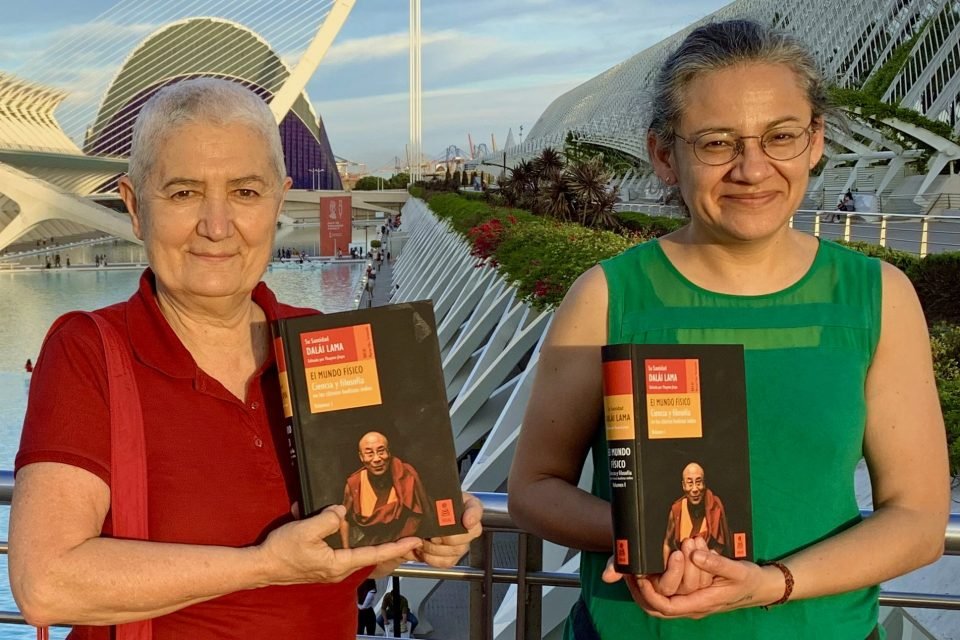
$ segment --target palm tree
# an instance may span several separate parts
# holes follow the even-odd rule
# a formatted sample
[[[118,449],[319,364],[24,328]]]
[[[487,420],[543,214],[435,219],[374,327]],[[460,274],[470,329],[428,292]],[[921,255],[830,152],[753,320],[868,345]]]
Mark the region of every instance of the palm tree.
[[[538,194],[537,203],[537,210],[542,215],[564,221],[571,221],[575,216],[572,195],[570,191],[570,185],[564,173],[558,173],[555,179],[545,183]]]
[[[564,160],[561,153],[551,147],[546,147],[541,152],[532,162],[533,168],[541,182],[557,180],[564,168]]]
[[[595,157],[584,162],[570,166],[565,171],[570,186],[570,190],[576,200],[576,210],[580,223],[586,226],[601,219],[605,218],[601,208],[609,206],[612,213],[612,202],[609,202],[608,185],[611,177],[604,167],[601,158]]]

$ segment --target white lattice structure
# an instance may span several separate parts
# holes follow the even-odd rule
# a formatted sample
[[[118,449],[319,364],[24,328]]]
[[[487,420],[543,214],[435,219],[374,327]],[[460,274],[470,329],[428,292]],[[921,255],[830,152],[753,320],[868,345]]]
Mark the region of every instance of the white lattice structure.
[[[907,60],[882,97],[886,102],[913,109],[929,118],[948,124],[956,135],[960,132],[960,12],[954,0],[816,0],[780,0],[738,0],[628,59],[556,99],[541,116],[523,143],[508,150],[508,162],[530,158],[547,146],[562,149],[567,132],[578,132],[585,141],[631,154],[647,167],[645,143],[649,92],[653,77],[663,60],[691,30],[707,22],[735,18],[749,18],[794,34],[815,53],[827,78],[841,88],[859,88],[874,75],[900,46],[912,43]],[[933,194],[938,192],[937,176],[951,160],[960,159],[960,148],[951,141],[919,127],[891,119],[878,122],[852,114],[854,136],[842,135],[837,127],[828,128],[827,172],[841,165],[846,167],[827,182],[817,181],[811,185],[811,196],[806,206],[833,208],[832,195],[859,186],[858,177],[866,167],[883,167],[886,173],[865,189],[878,196],[888,195],[895,178],[902,175],[905,166],[928,149],[933,151],[922,178],[910,183],[913,209],[929,210]],[[621,186],[637,192],[639,198],[658,198],[660,191],[647,172],[622,178]]]
[[[93,201],[59,196],[114,192],[116,178],[125,171],[132,125],[145,101],[163,86],[198,75],[223,77],[247,85],[267,100],[279,126],[288,160],[287,171],[302,189],[320,174],[323,189],[341,188],[334,158],[322,124],[304,89],[348,16],[356,0],[180,0],[176,2],[124,0],[90,23],[78,27],[51,49],[17,69],[18,75],[0,74],[0,164],[0,194],[0,249],[51,237],[78,236],[94,229],[130,239],[129,231],[117,232],[117,214]]]

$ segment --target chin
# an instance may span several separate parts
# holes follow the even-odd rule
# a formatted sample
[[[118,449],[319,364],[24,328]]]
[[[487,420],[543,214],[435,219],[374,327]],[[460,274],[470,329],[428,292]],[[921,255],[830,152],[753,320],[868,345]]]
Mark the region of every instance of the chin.
[[[201,279],[190,283],[187,289],[195,295],[207,297],[223,297],[232,296],[240,293],[244,293],[248,294],[252,292],[253,287],[248,287],[234,278],[217,278],[215,279]]]

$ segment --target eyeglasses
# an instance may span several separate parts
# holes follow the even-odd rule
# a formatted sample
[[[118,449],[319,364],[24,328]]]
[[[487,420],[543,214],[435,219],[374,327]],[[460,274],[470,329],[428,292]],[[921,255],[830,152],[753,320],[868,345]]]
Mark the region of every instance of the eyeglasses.
[[[691,140],[675,134],[676,138],[693,146],[695,156],[702,163],[713,166],[723,165],[731,162],[743,153],[745,147],[744,140],[753,138],[759,140],[761,149],[771,159],[781,161],[791,160],[799,156],[809,147],[814,123],[804,127],[778,127],[770,129],[759,136],[741,136],[731,132],[714,131],[704,133]]]

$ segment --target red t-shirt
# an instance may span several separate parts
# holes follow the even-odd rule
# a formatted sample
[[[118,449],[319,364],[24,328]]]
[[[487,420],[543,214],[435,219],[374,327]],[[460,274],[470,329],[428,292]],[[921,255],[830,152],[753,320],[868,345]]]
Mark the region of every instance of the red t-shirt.
[[[261,543],[269,531],[290,520],[291,496],[297,495],[298,479],[285,448],[284,420],[275,361],[271,357],[255,375],[248,388],[246,402],[237,399],[217,381],[200,370],[160,312],[156,302],[154,276],[148,269],[141,278],[139,290],[127,301],[98,311],[129,341],[143,412],[147,461],[149,536],[154,541],[243,547]],[[69,321],[49,337],[36,364],[15,470],[39,461],[61,462],[83,468],[110,484],[110,433],[104,356],[94,324],[82,319]],[[355,638],[357,626],[356,588],[370,572],[362,569],[339,584],[277,586],[233,593],[154,619],[154,640],[233,638]],[[261,282],[252,295],[269,320],[313,312],[280,304],[272,292]],[[74,640],[107,640],[111,633],[104,627],[75,627],[69,637]],[[109,515],[102,533],[110,534]]]

